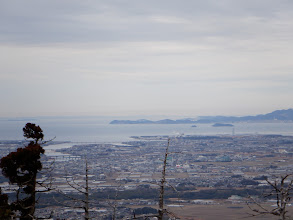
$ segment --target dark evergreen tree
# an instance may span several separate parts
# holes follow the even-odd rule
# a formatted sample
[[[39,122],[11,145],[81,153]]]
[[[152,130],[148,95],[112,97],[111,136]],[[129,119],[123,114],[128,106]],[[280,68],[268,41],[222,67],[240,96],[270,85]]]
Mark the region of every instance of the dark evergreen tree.
[[[8,220],[11,219],[12,211],[11,213],[11,208],[8,202],[8,196],[6,194],[2,194],[2,191],[0,187],[0,219],[4,220]]]
[[[44,135],[42,129],[34,124],[28,123],[23,129],[24,133],[24,137],[30,139],[34,139],[26,147],[22,148],[18,148],[16,152],[12,152],[5,157],[0,160],[0,168],[2,168],[2,174],[9,179],[10,184],[18,185],[18,189],[16,192],[16,201],[10,204],[11,210],[16,213],[20,213],[19,219],[24,220],[29,220],[34,219],[34,215],[36,203],[36,195],[37,173],[42,170],[42,164],[40,160],[41,156],[45,151],[38,142],[43,139]]]

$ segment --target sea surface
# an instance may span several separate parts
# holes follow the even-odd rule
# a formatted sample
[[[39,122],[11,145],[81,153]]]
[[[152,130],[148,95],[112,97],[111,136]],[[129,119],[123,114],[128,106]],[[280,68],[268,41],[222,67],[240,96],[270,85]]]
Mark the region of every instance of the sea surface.
[[[43,129],[46,141],[54,138],[55,141],[64,141],[88,143],[107,143],[120,142],[132,140],[130,136],[142,136],[163,135],[176,136],[184,134],[185,135],[231,135],[234,133],[235,135],[252,134],[271,134],[288,135],[293,136],[293,123],[233,123],[235,127],[213,127],[212,124],[196,124],[198,127],[190,127],[193,125],[191,124],[159,125],[160,124],[134,124],[130,125],[120,124],[108,124],[115,119],[125,119],[125,118],[109,117],[40,117],[36,118],[0,118],[0,140],[24,140],[22,129],[27,122],[35,123]]]

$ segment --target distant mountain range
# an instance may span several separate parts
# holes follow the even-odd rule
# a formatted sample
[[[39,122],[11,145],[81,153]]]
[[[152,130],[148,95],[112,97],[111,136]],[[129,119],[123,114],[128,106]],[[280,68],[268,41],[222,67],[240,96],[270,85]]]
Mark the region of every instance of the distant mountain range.
[[[289,109],[287,110],[277,110],[273,112],[266,114],[262,114],[254,116],[244,116],[240,117],[232,116],[200,116],[198,120],[192,119],[191,118],[174,120],[168,119],[161,120],[155,121],[143,119],[135,120],[114,120],[109,123],[112,124],[184,124],[207,123],[222,123],[245,122],[267,122],[274,121],[289,122],[293,122],[293,109]]]
[[[110,122],[110,124],[192,124],[196,123],[196,120],[192,119],[182,119],[176,120],[166,119],[155,121],[148,120],[144,119],[141,119],[137,120],[115,120]]]
[[[230,116],[202,116],[195,122],[200,123],[221,123],[230,122],[230,123],[237,122],[255,122],[274,121],[293,121],[293,109],[289,109],[287,110],[277,110],[267,114],[262,114],[254,116],[244,116],[240,117]]]

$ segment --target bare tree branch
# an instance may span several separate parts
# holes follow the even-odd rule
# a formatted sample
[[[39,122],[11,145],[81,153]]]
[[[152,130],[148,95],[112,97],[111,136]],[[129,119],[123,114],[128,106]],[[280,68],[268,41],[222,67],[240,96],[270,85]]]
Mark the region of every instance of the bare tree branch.
[[[87,158],[85,158],[85,186],[83,186],[75,182],[76,181],[72,178],[70,182],[67,174],[66,176],[66,181],[69,186],[73,189],[77,191],[78,193],[82,194],[84,198],[83,199],[79,199],[68,195],[64,193],[64,192],[60,190],[55,190],[65,197],[75,202],[80,203],[80,205],[78,206],[71,206],[69,207],[76,208],[80,208],[84,210],[84,218],[85,220],[89,220],[90,219],[89,214],[89,202],[90,204],[89,196],[89,192],[88,173],[89,171]],[[55,201],[59,203],[61,202],[56,201],[56,200],[54,197]]]
[[[291,173],[276,179],[273,181],[266,179],[267,184],[272,187],[272,190],[268,194],[263,197],[267,198],[272,196],[276,198],[276,208],[269,210],[263,207],[260,203],[256,201],[251,197],[250,198],[253,202],[258,208],[253,208],[247,203],[248,206],[253,213],[250,213],[251,216],[256,216],[268,214],[278,216],[280,220],[284,220],[288,219],[286,215],[288,213],[287,209],[287,205],[288,205],[291,199],[291,193],[293,181],[292,179],[289,184],[286,184],[286,182],[287,178],[291,176]]]

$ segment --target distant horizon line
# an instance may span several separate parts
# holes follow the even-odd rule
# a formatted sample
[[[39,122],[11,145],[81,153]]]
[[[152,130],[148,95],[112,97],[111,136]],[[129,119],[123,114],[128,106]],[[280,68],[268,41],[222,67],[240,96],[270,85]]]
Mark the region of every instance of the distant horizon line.
[[[136,117],[157,117],[155,118],[164,117],[173,117],[173,118],[177,117],[190,118],[194,118],[210,116],[218,116],[233,117],[254,116],[272,113],[273,112],[283,110],[293,110],[293,108],[289,108],[287,109],[277,109],[270,112],[253,114],[235,115],[218,114],[208,115],[196,115],[198,116],[193,115],[181,114],[183,115],[175,114],[138,114],[112,115],[108,115],[96,114],[98,115],[91,114],[87,115],[83,114],[74,114],[62,115],[64,114],[56,115],[47,115],[27,116],[0,116],[0,119],[13,120],[15,119],[17,121],[27,120],[31,119],[32,120],[36,120],[40,118],[79,118],[77,117],[84,118],[98,117],[111,118],[115,118]]]

